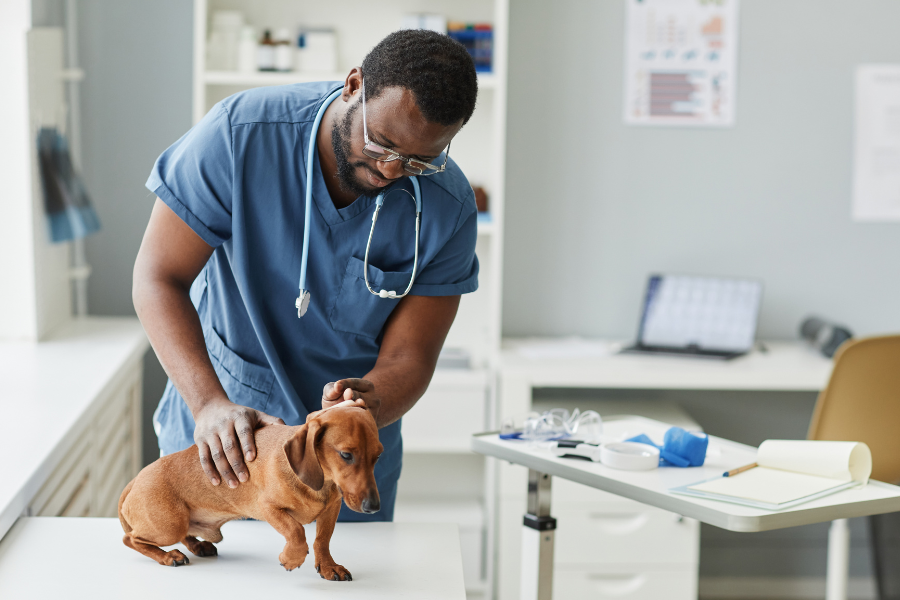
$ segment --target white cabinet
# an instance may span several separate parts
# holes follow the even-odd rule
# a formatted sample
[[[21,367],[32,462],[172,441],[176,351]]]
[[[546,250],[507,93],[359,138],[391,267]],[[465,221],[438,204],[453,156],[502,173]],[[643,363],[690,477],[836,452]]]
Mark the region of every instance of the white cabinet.
[[[74,428],[69,434],[70,446],[64,457],[28,505],[25,514],[29,516],[71,516],[116,517],[119,494],[140,469],[141,461],[140,413],[141,409],[141,364],[137,363],[130,368],[106,395],[101,398],[86,417],[81,419],[82,426]]]
[[[569,597],[589,599],[624,598],[639,600],[655,600],[659,598],[693,600],[697,598],[697,571],[699,563],[699,523],[695,520],[606,493],[564,479],[554,478],[552,494],[552,513],[557,519],[556,541],[554,560],[554,595],[560,598]]]
[[[488,409],[490,373],[484,369],[438,369],[435,373],[429,388],[413,409],[404,416],[402,428],[404,451],[418,453],[469,453],[471,435],[485,430],[488,425]]]

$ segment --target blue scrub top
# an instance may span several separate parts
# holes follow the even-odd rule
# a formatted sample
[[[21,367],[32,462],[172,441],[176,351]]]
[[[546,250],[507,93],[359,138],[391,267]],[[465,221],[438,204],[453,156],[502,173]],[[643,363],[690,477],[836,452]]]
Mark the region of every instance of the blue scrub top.
[[[238,93],[215,105],[208,114],[158,158],[146,185],[215,251],[191,287],[191,298],[198,311],[211,361],[230,400],[281,418],[289,425],[303,424],[308,413],[320,409],[323,385],[341,378],[363,377],[376,363],[387,318],[400,300],[375,297],[366,288],[363,276],[363,259],[374,207],[374,197],[361,197],[339,211],[328,195],[317,155],[310,178],[304,168],[314,117],[327,96],[342,84],[324,82],[260,88]],[[450,160],[444,173],[421,178],[422,214],[418,273],[410,295],[447,296],[476,291],[478,264],[476,256],[477,214],[472,188],[458,166]],[[372,241],[368,276],[373,289],[405,290],[412,272],[415,240],[415,205],[407,193],[387,191]],[[161,450],[167,454],[193,445],[194,418],[170,380],[154,417]],[[402,450],[399,421],[379,431],[385,450],[375,469],[383,506],[376,519],[391,519]],[[305,186],[314,186],[307,281],[312,296],[308,312],[299,320],[294,303],[297,297],[305,217]],[[408,179],[392,185],[414,191]],[[342,518],[363,518],[342,508]]]

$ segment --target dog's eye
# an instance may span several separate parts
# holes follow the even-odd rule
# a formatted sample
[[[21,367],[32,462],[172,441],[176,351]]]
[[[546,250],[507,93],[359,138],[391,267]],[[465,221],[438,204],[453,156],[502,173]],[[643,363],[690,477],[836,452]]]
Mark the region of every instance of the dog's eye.
[[[340,453],[339,451],[340,456],[346,461],[348,461],[348,462],[352,460],[352,454],[350,453],[341,451]]]

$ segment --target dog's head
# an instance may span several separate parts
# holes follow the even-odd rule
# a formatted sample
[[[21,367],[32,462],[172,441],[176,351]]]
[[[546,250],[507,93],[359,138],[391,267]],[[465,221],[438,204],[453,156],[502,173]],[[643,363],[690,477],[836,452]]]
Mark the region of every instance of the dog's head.
[[[303,483],[316,491],[322,490],[326,478],[334,481],[341,491],[345,502],[351,510],[364,513],[376,513],[380,508],[380,500],[374,476],[374,466],[383,451],[383,447],[378,438],[378,431],[374,418],[362,400],[349,401],[329,409],[311,413],[306,422],[284,445],[284,452],[293,471]]]

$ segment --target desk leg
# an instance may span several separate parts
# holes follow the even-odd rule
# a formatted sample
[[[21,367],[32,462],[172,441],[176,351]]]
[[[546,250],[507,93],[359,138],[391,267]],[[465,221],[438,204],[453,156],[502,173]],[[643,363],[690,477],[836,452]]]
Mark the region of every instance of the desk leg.
[[[849,563],[849,556],[850,534],[847,519],[839,519],[832,521],[829,531],[827,565],[826,600],[847,600]]]
[[[551,476],[529,468],[527,512],[524,517],[524,523],[522,543],[522,560],[520,596],[521,600],[552,600],[554,542],[556,525],[556,520],[550,516],[551,490]]]

